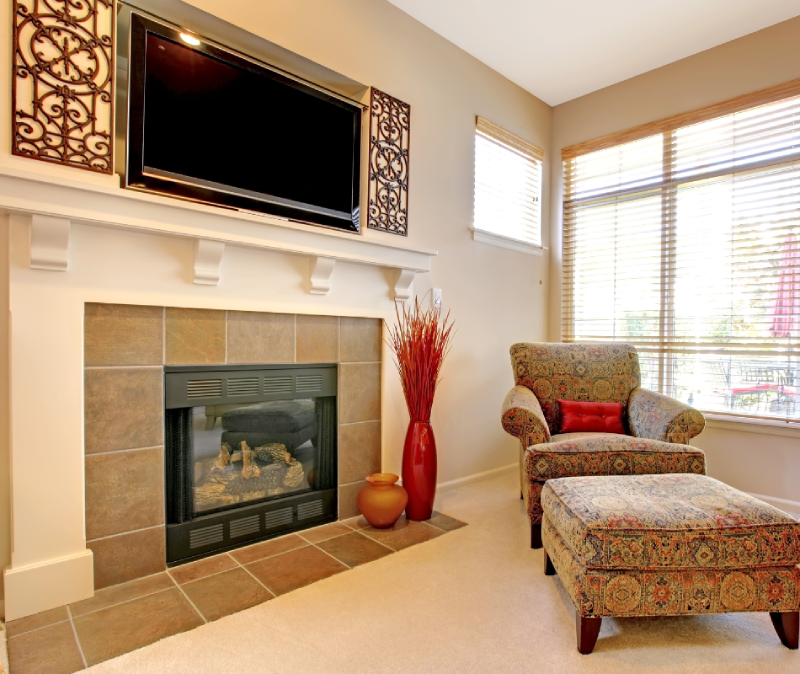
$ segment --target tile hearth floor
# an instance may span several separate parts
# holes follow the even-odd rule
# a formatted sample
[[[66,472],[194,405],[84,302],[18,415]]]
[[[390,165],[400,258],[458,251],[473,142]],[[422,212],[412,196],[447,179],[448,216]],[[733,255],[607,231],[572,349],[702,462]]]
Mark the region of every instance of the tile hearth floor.
[[[165,572],[98,591],[90,599],[9,622],[6,626],[11,674],[69,674],[168,637],[267,601],[275,597],[466,526],[463,522],[435,512],[432,518],[424,522],[410,522],[403,517],[391,530],[372,529],[361,517],[333,523],[272,539],[171,569]]]

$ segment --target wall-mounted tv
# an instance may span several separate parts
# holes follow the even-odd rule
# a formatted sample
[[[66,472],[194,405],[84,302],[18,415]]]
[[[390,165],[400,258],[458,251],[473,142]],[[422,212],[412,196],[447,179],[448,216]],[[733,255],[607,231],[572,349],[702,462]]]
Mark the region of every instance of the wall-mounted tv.
[[[236,209],[254,211],[350,231],[359,230],[361,106],[181,30],[133,13],[130,26],[126,186]]]

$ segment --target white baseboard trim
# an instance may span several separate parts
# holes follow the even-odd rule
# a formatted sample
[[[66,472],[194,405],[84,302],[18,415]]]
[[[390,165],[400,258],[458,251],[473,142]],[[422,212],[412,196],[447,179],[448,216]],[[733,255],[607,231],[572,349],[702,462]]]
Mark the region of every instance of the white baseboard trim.
[[[461,478],[437,484],[437,492],[443,492],[452,490],[473,483],[494,477],[505,472],[518,468],[518,463],[516,462],[508,465],[474,474]]]
[[[800,515],[800,502],[748,492],[748,494],[767,503],[772,506],[795,515]]]
[[[4,614],[6,622],[92,597],[94,593],[93,552],[87,549],[74,555],[17,568],[7,567],[3,574],[5,594]]]

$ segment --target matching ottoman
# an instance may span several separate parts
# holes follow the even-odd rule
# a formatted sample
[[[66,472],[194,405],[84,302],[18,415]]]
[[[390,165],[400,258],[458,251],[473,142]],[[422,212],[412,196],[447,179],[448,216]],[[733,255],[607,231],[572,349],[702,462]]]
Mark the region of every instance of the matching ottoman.
[[[790,649],[798,648],[800,596],[800,523],[780,510],[707,476],[691,474],[663,474],[655,475],[573,477],[548,480],[541,493],[545,574],[557,573],[576,607],[578,651],[592,653],[603,617],[666,616],[752,611],[768,611],[781,642]]]

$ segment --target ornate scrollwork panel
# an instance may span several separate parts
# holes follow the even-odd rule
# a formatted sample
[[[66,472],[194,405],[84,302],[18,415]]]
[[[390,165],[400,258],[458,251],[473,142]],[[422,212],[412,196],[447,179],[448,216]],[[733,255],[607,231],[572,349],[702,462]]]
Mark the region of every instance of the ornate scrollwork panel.
[[[12,147],[13,154],[104,173],[113,173],[113,108],[115,0],[14,0],[14,47]]]
[[[368,228],[379,230],[407,236],[408,220],[410,105],[372,87],[371,100],[368,205]]]

